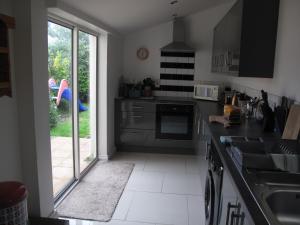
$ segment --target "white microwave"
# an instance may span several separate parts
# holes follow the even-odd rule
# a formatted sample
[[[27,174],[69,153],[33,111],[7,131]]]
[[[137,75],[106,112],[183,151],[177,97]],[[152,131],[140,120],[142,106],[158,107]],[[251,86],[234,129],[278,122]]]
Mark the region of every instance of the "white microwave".
[[[211,85],[199,84],[198,85],[194,85],[194,98],[197,99],[209,100],[214,101],[218,101],[219,97],[219,86],[215,85]]]

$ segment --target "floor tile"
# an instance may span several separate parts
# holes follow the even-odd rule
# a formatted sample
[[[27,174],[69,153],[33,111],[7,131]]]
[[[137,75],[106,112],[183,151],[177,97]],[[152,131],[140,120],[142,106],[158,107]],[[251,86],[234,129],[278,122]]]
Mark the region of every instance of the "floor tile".
[[[125,190],[122,195],[117,206],[112,218],[112,219],[119,220],[125,220],[134,196],[135,192],[131,191]]]
[[[164,155],[154,155],[156,156],[151,156],[145,165],[144,171],[160,172],[175,173],[185,173],[186,167],[186,162],[185,158],[176,157],[172,156]]]
[[[201,195],[202,193],[202,189],[201,184],[200,175],[196,174],[182,174],[178,173],[180,174],[166,174],[164,179],[162,192],[165,193],[181,194],[192,195]]]
[[[145,164],[149,156],[147,155],[149,154],[133,153],[118,153],[113,157],[112,161],[130,162],[135,164],[135,166],[134,170],[143,170],[145,166]]]
[[[200,175],[202,169],[206,171],[206,166],[194,156],[184,155],[150,154],[138,153],[118,153],[111,161],[130,162],[135,164],[135,167],[117,206],[112,219],[110,222],[103,222],[80,220],[70,220],[70,225],[199,225],[205,224],[204,209],[204,203]]]
[[[165,224],[182,225],[187,225],[188,223],[187,200],[186,196],[172,195],[158,193],[154,193],[138,192],[135,195],[127,216],[127,221],[139,221],[151,223]]]
[[[186,161],[186,169],[187,173],[192,174],[200,174],[200,168],[199,164],[200,164],[198,159],[195,157],[193,158],[188,158]]]
[[[126,187],[127,190],[141,191],[150,192],[161,192],[163,182],[164,174],[157,172],[156,172],[155,172],[135,171],[137,172],[133,172],[130,178]]]
[[[189,225],[196,225],[205,224],[205,216],[204,205],[204,201],[202,197],[200,196],[189,196],[188,199],[188,205],[189,221]]]

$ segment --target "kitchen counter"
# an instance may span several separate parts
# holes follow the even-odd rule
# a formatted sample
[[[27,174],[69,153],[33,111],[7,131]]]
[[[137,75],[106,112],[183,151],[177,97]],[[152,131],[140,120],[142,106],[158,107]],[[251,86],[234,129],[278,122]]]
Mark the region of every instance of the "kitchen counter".
[[[213,123],[208,125],[210,129],[212,136],[212,140],[215,145],[223,164],[224,169],[228,171],[233,182],[235,184],[239,191],[255,224],[264,225],[269,225],[269,218],[265,215],[264,211],[259,203],[260,199],[255,192],[254,187],[256,183],[248,178],[247,173],[244,169],[237,167],[236,165],[230,156],[228,151],[226,150],[225,145],[220,142],[220,136],[241,136],[268,137],[277,137],[273,134],[266,134],[261,131],[261,127],[254,121],[247,121],[239,126],[229,128],[225,129],[222,125]]]
[[[191,104],[191,103],[193,104],[195,103],[195,99],[191,98],[180,97],[176,97],[158,96],[152,96],[154,97],[149,97],[131,98],[124,98],[122,97],[116,98],[117,100],[128,101],[142,101],[158,103],[168,103]]]
[[[267,205],[263,196],[268,191],[269,187],[265,186],[264,182],[259,179],[259,173],[257,176],[257,171],[245,169],[240,166],[231,158],[230,153],[226,148],[226,147],[220,140],[220,136],[237,136],[260,137],[266,140],[280,139],[279,135],[272,133],[266,133],[262,131],[262,127],[254,119],[243,121],[241,125],[233,126],[229,128],[224,128],[222,124],[214,123],[207,123],[212,136],[212,140],[221,159],[225,170],[227,170],[232,183],[235,185],[244,201],[254,223],[260,225],[280,225],[270,209]],[[281,182],[283,189],[285,184],[297,183],[299,189],[300,185],[300,175],[286,172],[279,172],[275,175],[277,181]],[[222,115],[222,107],[216,103],[199,101],[198,103],[202,109],[206,109],[205,117],[208,122],[208,115]]]

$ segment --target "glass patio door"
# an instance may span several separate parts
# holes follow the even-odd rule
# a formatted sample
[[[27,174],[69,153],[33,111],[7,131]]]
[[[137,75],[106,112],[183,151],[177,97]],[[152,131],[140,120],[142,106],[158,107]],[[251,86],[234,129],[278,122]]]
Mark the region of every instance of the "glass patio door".
[[[97,93],[96,89],[97,79],[97,36],[80,30],[75,26],[69,26],[59,22],[54,22],[48,21],[48,61],[49,83],[49,98],[50,110],[49,115],[51,142],[52,168],[53,182],[53,193],[55,200],[76,181],[79,181],[81,177],[85,175],[88,170],[97,159],[97,103]]]
[[[97,37],[86,32],[80,30],[78,33],[78,91],[79,106],[78,108],[79,114],[79,120],[78,124],[79,128],[79,148],[80,174],[95,160],[96,156],[96,133],[97,129],[96,122],[96,95],[97,91],[96,90],[97,61]]]
[[[48,22],[48,70],[49,78],[48,82],[49,94],[49,108],[50,106],[49,116],[51,143],[52,170],[53,182],[53,195],[56,197],[71,184],[75,181],[74,144],[73,103],[73,75],[72,71],[73,63],[73,29],[69,27],[63,26],[52,22]]]

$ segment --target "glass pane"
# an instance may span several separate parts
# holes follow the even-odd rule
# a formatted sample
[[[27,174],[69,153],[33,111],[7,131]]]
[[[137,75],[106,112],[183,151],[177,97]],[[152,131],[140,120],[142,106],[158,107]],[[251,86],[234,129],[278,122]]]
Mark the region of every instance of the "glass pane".
[[[162,116],[161,119],[161,133],[176,134],[187,134],[188,132],[188,117],[178,116]]]
[[[49,89],[49,102],[50,106],[49,117],[51,140],[52,166],[54,196],[56,196],[67,186],[74,180],[74,169],[73,146],[73,139],[72,135],[73,133],[72,110],[72,30],[57,24],[48,21],[48,65],[49,83],[48,81]]]
[[[96,64],[97,56],[97,38],[94,36],[81,31],[80,30],[78,38],[79,42],[78,55],[78,79],[79,113],[79,140],[80,162],[80,173],[96,158],[96,80],[97,68]]]

